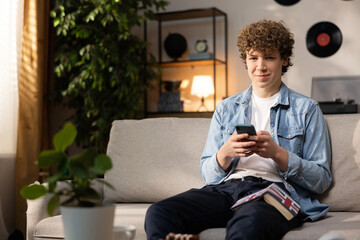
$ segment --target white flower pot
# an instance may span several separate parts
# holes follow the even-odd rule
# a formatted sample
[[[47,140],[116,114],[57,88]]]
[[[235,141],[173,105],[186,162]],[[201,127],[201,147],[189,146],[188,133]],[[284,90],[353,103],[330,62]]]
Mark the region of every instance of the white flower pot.
[[[73,207],[61,206],[60,209],[62,215],[64,230],[64,235],[66,240],[113,240],[113,229],[114,215],[115,205],[105,205],[107,206],[91,207]]]

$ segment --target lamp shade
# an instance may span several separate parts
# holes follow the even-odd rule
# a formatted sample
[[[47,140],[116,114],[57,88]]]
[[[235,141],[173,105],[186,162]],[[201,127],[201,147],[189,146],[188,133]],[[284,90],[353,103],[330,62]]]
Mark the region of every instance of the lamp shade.
[[[195,75],[193,79],[192,85],[191,92],[192,95],[196,95],[201,98],[204,97],[204,98],[212,94],[214,94],[214,87],[212,79],[212,77],[208,75]]]

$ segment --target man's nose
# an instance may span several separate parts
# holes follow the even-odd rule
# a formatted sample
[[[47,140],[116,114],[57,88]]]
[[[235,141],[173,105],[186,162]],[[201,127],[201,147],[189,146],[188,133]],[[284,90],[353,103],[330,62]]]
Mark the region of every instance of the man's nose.
[[[257,66],[257,70],[262,71],[266,70],[266,66],[263,60],[261,59],[259,59]]]

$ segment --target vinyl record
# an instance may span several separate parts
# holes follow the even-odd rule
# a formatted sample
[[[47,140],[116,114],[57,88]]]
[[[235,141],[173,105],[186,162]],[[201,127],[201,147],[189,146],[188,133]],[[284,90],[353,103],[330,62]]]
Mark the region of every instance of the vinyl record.
[[[288,6],[294,5],[295,4],[301,0],[274,0],[281,5]]]
[[[165,51],[169,57],[174,59],[175,60],[183,55],[187,48],[187,42],[186,40],[181,34],[177,33],[169,33],[164,42],[164,47]]]
[[[332,55],[337,52],[340,47],[342,43],[342,34],[339,28],[334,24],[330,22],[319,22],[311,27],[307,32],[306,41],[306,45],[309,52],[315,56],[323,58],[324,57],[328,57]]]

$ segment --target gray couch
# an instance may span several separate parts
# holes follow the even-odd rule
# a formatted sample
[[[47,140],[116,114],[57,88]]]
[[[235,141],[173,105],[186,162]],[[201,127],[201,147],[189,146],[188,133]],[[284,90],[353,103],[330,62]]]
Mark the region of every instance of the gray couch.
[[[107,188],[103,189],[103,197],[106,202],[116,203],[115,225],[135,225],[137,229],[136,239],[146,239],[143,224],[146,211],[151,203],[173,195],[191,188],[198,188],[204,185],[200,175],[199,159],[202,153],[210,122],[209,118],[159,118],[155,119],[133,120],[124,120],[114,121],[107,152],[113,160],[113,168],[104,178],[115,186],[116,191]],[[330,189],[325,194],[318,196],[321,202],[331,205],[330,211],[325,218],[314,223],[308,222],[301,227],[290,232],[282,239],[320,239],[330,239],[328,234],[337,234],[342,235],[344,239],[360,239],[360,114],[351,114],[349,115],[327,115],[326,120],[330,130],[333,157],[332,166],[334,181]],[[46,213],[46,203],[48,196],[37,200],[28,201],[27,222],[27,239],[62,239],[63,233],[61,215],[48,217]],[[224,239],[225,229],[209,229],[201,233],[200,238],[206,240]]]

